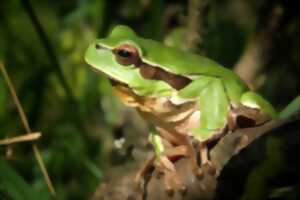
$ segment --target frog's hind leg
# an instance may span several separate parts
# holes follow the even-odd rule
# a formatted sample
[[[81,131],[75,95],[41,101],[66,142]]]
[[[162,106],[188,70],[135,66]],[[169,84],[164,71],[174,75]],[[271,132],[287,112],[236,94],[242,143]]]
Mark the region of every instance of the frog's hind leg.
[[[265,121],[267,120],[263,118],[267,117],[266,116],[260,114],[260,110],[255,108],[248,107],[241,104],[237,107],[233,107],[230,111],[229,115],[228,116],[228,130],[232,132],[233,131],[238,128],[247,128],[255,126],[258,124],[260,124]]]
[[[268,102],[263,98],[257,94],[253,92],[250,91],[243,94],[240,100],[240,104],[236,107],[232,108],[228,117],[228,126],[230,130],[232,130],[236,128],[246,128],[260,125],[277,116],[277,114],[275,110],[269,102]]]
[[[250,91],[243,94],[240,101],[243,105],[250,107],[250,108],[259,109],[262,115],[265,115],[265,119],[266,117],[271,118],[276,118],[278,114],[275,110],[273,106],[261,96],[256,93]],[[264,120],[263,118],[262,120]]]

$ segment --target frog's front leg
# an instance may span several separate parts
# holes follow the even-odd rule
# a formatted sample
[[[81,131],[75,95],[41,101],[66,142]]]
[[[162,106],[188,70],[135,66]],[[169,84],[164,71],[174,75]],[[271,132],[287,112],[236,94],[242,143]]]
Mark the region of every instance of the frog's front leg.
[[[230,104],[229,99],[227,95],[221,80],[217,78],[206,78],[210,80],[207,85],[200,90],[198,100],[199,109],[201,113],[199,126],[190,130],[189,135],[191,135],[191,139],[194,144],[195,149],[200,155],[200,167],[207,165],[209,170],[208,172],[213,175],[215,171],[215,169],[211,162],[209,158],[208,153],[207,143],[211,141],[215,140],[221,137],[226,132],[227,118],[228,114],[230,110]]]
[[[230,102],[221,80],[217,78],[211,78],[207,78],[209,81],[199,92],[198,99],[197,99],[200,112],[201,113],[199,126],[190,130],[188,135],[190,135],[200,142],[206,142],[214,139],[224,132],[225,127],[226,129],[227,117],[230,110]]]

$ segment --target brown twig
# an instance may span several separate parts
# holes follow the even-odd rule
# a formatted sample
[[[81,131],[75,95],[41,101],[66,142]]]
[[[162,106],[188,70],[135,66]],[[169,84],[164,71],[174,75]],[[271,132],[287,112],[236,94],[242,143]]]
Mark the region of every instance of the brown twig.
[[[0,140],[0,145],[9,145],[22,142],[26,142],[31,141],[31,142],[37,140],[41,137],[41,133],[40,132],[37,132],[33,133],[29,133],[25,135],[17,136],[13,137]]]
[[[272,47],[274,37],[275,33],[278,29],[280,20],[283,14],[283,9],[277,5],[272,8],[270,13],[267,17],[267,19],[260,19],[263,21],[260,25],[261,29],[259,31],[255,32],[253,36],[249,40],[248,44],[247,44],[245,49],[240,58],[234,67],[234,71],[247,83],[254,89],[260,86],[261,84],[257,78],[259,74],[262,70],[270,58],[269,53]]]
[[[17,96],[16,91],[5,68],[5,67],[1,60],[0,63],[0,69],[8,86],[10,92],[13,100],[16,106],[21,119],[23,125],[27,133],[28,134],[32,133],[31,129],[28,122],[27,118],[19,100]],[[48,174],[47,170],[43,161],[39,150],[36,144],[34,143],[33,142],[32,146],[35,157],[40,167],[46,183],[51,194],[55,197],[56,193],[50,178]]]
[[[206,19],[206,17],[208,9],[208,0],[189,0],[188,3],[188,13],[187,22],[186,41],[186,48],[195,51],[198,49],[203,40],[203,36],[205,32],[204,19]],[[201,52],[201,47],[200,50]]]

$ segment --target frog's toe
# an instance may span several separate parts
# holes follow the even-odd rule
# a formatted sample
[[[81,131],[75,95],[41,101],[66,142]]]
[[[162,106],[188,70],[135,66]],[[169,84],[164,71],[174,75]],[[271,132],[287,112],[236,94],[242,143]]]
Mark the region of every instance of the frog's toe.
[[[169,196],[173,196],[175,192],[174,186],[170,178],[171,177],[167,177],[170,175],[165,174],[164,180],[165,190],[168,195]]]
[[[173,188],[169,187],[165,189],[166,192],[168,196],[172,197],[173,195],[174,197],[174,193],[175,193]]]
[[[193,169],[193,173],[195,177],[196,177],[200,180],[204,178],[204,174],[202,169],[201,168],[197,166],[197,167]]]
[[[161,179],[163,177],[164,173],[160,171],[158,173],[157,171],[156,177],[157,179]]]
[[[179,190],[180,194],[184,196],[187,192],[187,188],[184,184],[183,187],[182,185],[180,189],[179,187]]]
[[[214,176],[216,173],[216,168],[212,163],[211,161],[207,161],[207,162],[203,164],[203,168],[204,166],[207,170],[207,173],[212,176]]]
[[[181,178],[177,173],[176,171],[172,171],[172,172],[169,171],[164,173],[164,183],[166,192],[169,196],[173,196],[176,191],[183,195],[186,193],[187,189],[187,188],[184,184]]]
[[[136,175],[134,178],[133,184],[135,189],[139,190],[141,187],[142,189],[142,187],[144,180],[144,172],[140,170]]]

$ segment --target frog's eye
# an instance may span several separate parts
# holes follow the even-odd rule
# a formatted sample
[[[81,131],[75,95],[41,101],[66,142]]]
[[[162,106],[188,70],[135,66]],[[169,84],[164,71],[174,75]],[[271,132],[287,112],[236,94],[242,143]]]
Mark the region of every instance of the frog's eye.
[[[123,44],[113,50],[114,53],[116,57],[117,62],[121,64],[126,66],[129,65],[138,65],[138,64],[140,60],[138,52],[138,50],[134,47],[128,44]]]
[[[96,44],[95,47],[95,48],[99,50],[100,49],[102,49],[102,46],[100,44]]]

